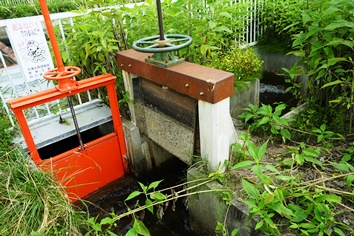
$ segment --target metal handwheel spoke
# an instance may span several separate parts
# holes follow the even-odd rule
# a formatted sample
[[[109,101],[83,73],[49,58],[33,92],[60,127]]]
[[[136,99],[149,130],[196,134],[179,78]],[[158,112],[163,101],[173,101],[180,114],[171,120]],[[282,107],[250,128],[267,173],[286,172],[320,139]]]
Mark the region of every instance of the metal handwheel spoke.
[[[188,36],[184,35],[173,34],[169,35],[165,35],[166,40],[160,40],[158,35],[145,38],[139,40],[134,42],[133,44],[133,48],[138,51],[150,53],[157,53],[164,52],[175,51],[188,46],[192,43],[192,38]],[[177,42],[183,42],[185,43],[177,44],[172,44]],[[152,43],[151,40],[155,40]],[[154,45],[150,45],[153,44],[154,42]]]
[[[187,41],[189,39],[186,38],[182,38],[184,39],[177,39],[171,40],[172,43],[179,42]]]
[[[147,47],[144,48],[157,48],[158,46],[158,44],[155,44],[151,45]]]
[[[134,42],[132,46],[134,50],[141,52],[149,53],[153,53],[154,55],[148,57],[145,61],[164,67],[168,67],[184,61],[184,58],[180,57],[176,55],[176,51],[180,49],[184,48],[188,46],[192,43],[192,38],[186,35],[176,34],[164,34],[163,28],[162,15],[161,4],[160,0],[156,0],[157,9],[158,17],[159,35],[152,36],[141,39]]]

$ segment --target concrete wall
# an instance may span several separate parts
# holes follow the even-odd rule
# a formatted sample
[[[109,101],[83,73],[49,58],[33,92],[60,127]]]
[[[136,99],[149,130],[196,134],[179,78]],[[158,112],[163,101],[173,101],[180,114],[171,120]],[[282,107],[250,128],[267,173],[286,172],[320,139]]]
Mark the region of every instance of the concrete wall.
[[[286,74],[286,72],[281,68],[284,68],[291,69],[295,63],[298,63],[298,65],[301,65],[301,62],[299,62],[299,58],[294,55],[287,55],[276,53],[266,51],[262,50],[258,48],[257,47],[256,52],[264,62],[263,66],[265,71],[270,72],[277,74]],[[304,94],[308,93],[307,92],[307,85],[308,77],[305,75],[301,75],[295,80],[299,83],[301,83],[301,92]],[[303,68],[302,69],[306,71],[306,70],[307,69]]]
[[[230,234],[235,228],[239,229],[237,236],[252,236],[263,235],[258,231],[254,230],[256,224],[256,220],[250,219],[248,213],[249,209],[248,206],[241,202],[235,200],[231,201],[230,209],[223,200],[223,195],[219,192],[213,192],[211,193],[200,193],[195,195],[191,195],[188,200],[188,205],[190,220],[190,225],[192,232],[200,232],[200,235],[217,235],[215,231],[218,222],[226,222],[225,226]],[[223,189],[221,185],[215,182],[211,182],[205,186],[198,188],[198,190],[218,190]],[[187,179],[188,181],[201,178],[202,174],[195,169],[189,169]]]
[[[260,82],[261,81],[257,80],[253,82],[246,82],[246,84],[244,87],[235,89],[235,93],[234,95],[230,97],[230,111],[231,117],[235,118],[239,115],[243,113],[245,111],[241,108],[247,108],[249,103],[256,105],[260,104],[259,103],[259,86]]]

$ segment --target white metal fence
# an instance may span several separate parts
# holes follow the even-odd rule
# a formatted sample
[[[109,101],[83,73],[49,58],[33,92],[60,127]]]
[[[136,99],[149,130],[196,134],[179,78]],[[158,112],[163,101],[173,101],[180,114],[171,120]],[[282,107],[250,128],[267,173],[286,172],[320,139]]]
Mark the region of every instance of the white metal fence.
[[[8,100],[17,97],[29,94],[47,89],[54,86],[51,82],[48,82],[41,78],[30,82],[25,79],[24,72],[22,66],[13,62],[11,59],[0,51],[0,98],[7,112],[12,125],[14,125],[12,114],[8,108],[7,103]],[[235,2],[254,2],[249,7],[249,17],[245,21],[245,33],[242,38],[242,41],[249,45],[255,45],[262,32],[262,28],[260,24],[260,20],[259,13],[262,6],[261,3],[262,0],[235,0]],[[65,13],[50,14],[54,25],[58,26],[60,33],[60,37],[65,40],[65,24],[75,25],[75,17],[81,15],[77,13],[67,12]],[[47,104],[43,107],[36,107],[27,115],[27,119],[31,120],[35,122],[45,117],[54,115],[52,110],[53,104]],[[8,36],[8,31],[6,27],[9,20],[0,20],[0,41],[6,42]],[[88,92],[85,96],[84,94],[85,99],[78,95],[77,100],[77,104],[80,105],[86,102],[90,102],[98,98]],[[43,28],[45,28],[42,16],[37,16],[42,23]],[[58,109],[61,110],[60,101],[57,101]],[[16,47],[16,45],[12,45],[12,47]],[[18,81],[15,84],[14,81]]]
[[[39,2],[37,1],[39,0],[1,0],[3,6],[4,5],[16,5],[23,4],[34,5]],[[59,0],[46,0],[47,3],[51,3],[56,2]],[[71,1],[75,2],[74,0]]]

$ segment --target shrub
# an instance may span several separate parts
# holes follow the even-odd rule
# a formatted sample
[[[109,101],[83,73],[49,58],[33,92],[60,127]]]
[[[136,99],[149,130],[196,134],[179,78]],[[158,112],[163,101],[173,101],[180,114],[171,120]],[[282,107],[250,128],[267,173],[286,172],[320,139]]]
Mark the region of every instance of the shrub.
[[[263,70],[263,62],[255,52],[253,47],[242,48],[238,47],[234,47],[231,51],[225,55],[221,55],[213,60],[211,67],[229,72],[234,73],[235,84],[236,88],[240,82],[250,81],[254,81],[257,79],[261,78]]]

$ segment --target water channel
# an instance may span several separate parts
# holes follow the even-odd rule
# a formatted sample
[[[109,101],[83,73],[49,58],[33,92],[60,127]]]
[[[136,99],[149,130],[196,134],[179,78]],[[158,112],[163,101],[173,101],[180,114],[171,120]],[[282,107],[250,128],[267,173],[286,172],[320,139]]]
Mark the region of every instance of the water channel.
[[[88,210],[91,217],[98,217],[97,222],[114,212],[117,216],[127,211],[127,208],[134,209],[137,201],[143,206],[145,201],[143,194],[127,202],[124,201],[132,191],[141,191],[140,187],[136,179],[130,175],[128,175],[123,178],[116,181],[102,188],[87,198],[86,201],[87,209],[83,208],[84,210]],[[174,208],[172,203],[165,208],[162,219],[158,219],[155,215],[153,215],[147,210],[140,212],[135,215],[139,220],[142,220],[152,235],[166,235],[177,236],[181,235],[185,236],[192,235],[198,236],[198,234],[191,232],[189,225],[189,220],[188,213],[185,202],[185,199],[178,199]],[[138,181],[145,185],[147,185],[154,181],[163,180],[156,190],[162,189],[180,184],[185,182],[187,166],[182,162],[176,158],[161,170],[155,170],[149,174],[148,179]],[[121,219],[115,228],[110,230],[118,235],[125,235],[127,231],[131,228],[132,216]]]
[[[127,211],[127,209],[134,209],[138,200],[142,206],[145,200],[142,195],[139,199],[133,199],[127,202],[124,201],[130,193],[137,190],[141,190],[137,180],[129,175],[106,186],[87,198],[87,210],[91,216],[98,217],[98,222],[109,215],[113,211],[117,216]],[[176,203],[175,209],[172,209],[171,204],[164,210],[163,218],[159,219],[146,210],[135,215],[142,220],[149,230],[152,235],[178,235],[189,236],[187,235],[199,236],[198,232],[192,232],[189,223],[188,211],[185,202],[186,199],[179,199]],[[286,83],[284,77],[271,73],[265,72],[260,84],[260,103],[267,104],[274,106],[279,102],[283,102],[287,104],[289,109],[296,105],[297,101],[291,93],[284,90],[290,85]],[[188,166],[175,157],[170,164],[169,163],[158,170],[154,169],[151,173],[148,174],[148,178],[138,181],[146,185],[154,181],[163,180],[157,190],[177,185],[185,182],[186,177],[186,173]],[[117,227],[110,230],[118,235],[124,235],[131,227],[132,217],[125,217],[118,222]]]

